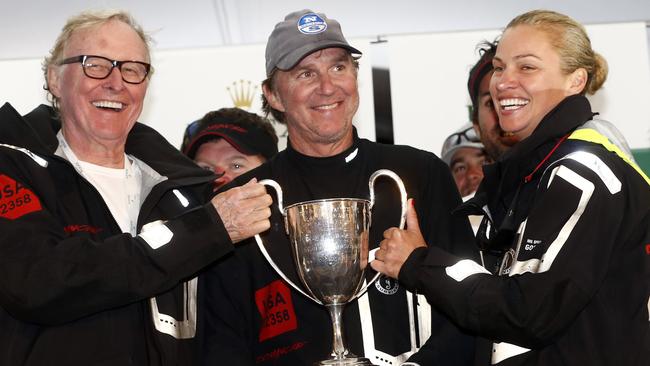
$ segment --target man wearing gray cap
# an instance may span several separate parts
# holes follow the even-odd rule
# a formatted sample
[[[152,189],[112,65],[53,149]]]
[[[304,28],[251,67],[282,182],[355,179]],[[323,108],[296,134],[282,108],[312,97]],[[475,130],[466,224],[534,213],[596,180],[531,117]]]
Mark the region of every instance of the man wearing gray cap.
[[[483,173],[482,169],[483,165],[493,162],[487,154],[483,144],[477,135],[471,123],[467,123],[446,138],[443,144],[440,157],[449,167],[453,176],[460,194],[464,201],[472,197],[476,191],[483,177]]]
[[[283,189],[285,206],[311,200],[342,197],[369,198],[368,180],[377,169],[391,169],[403,179],[409,196],[414,199],[423,229],[430,242],[464,256],[472,256],[475,250],[454,248],[453,242],[472,243],[472,234],[466,217],[452,217],[450,213],[461,201],[447,166],[433,154],[405,146],[382,145],[358,137],[352,122],[358,107],[357,60],[362,52],[348,44],[338,22],[320,13],[305,10],[289,14],[275,28],[268,40],[266,52],[266,79],[263,83],[264,108],[282,123],[287,123],[288,147],[260,167],[237,178],[233,184],[240,184],[253,177],[276,180]],[[327,310],[291,288],[268,264],[255,243],[251,242],[236,249],[236,253],[205,274],[208,304],[205,315],[206,335],[203,352],[205,365],[311,365],[330,356],[332,341],[332,326]],[[421,364],[461,365],[470,363],[473,356],[473,338],[463,334],[441,315],[431,309],[423,298],[407,291],[401,283],[383,276],[361,297],[346,306],[343,318],[346,343],[351,353],[368,358],[374,365],[397,365],[409,361]],[[397,189],[389,179],[378,179],[375,185],[376,203],[373,207],[369,237],[371,249],[376,248],[384,230],[399,222],[400,204]],[[262,236],[266,249],[277,265],[293,282],[299,283],[281,213],[274,208],[271,229]],[[434,334],[428,343],[421,348],[430,334]]]

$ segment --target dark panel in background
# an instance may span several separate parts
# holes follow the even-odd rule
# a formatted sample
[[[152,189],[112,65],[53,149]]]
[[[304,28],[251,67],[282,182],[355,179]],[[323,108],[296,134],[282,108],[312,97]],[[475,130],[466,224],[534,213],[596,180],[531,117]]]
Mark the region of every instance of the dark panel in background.
[[[636,161],[640,168],[644,171],[646,175],[650,176],[650,148],[646,149],[632,149],[632,153]]]
[[[388,69],[372,67],[374,105],[376,141],[381,143],[392,144],[394,143],[392,110],[390,84],[390,74]]]

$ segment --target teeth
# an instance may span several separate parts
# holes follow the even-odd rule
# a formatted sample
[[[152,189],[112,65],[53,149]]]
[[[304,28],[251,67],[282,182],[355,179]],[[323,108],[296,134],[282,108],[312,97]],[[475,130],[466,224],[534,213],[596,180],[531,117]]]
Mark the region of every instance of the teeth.
[[[108,108],[121,110],[123,108],[123,104],[119,102],[109,101],[95,101],[97,102],[93,102],[93,105],[97,107],[104,108]]]
[[[509,99],[503,99],[499,101],[499,103],[505,111],[506,110],[512,110],[517,109],[521,106],[527,105],[529,102],[528,100],[517,98],[511,98]]]
[[[334,103],[332,104],[320,106],[317,106],[316,109],[324,110],[328,110],[333,109],[338,106],[338,103]]]

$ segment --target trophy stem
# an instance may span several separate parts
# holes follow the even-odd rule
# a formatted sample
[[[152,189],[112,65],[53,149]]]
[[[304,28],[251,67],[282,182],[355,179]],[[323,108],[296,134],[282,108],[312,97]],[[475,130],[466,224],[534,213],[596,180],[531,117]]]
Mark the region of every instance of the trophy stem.
[[[342,312],[345,304],[335,304],[331,305],[325,305],[328,310],[332,321],[333,329],[333,345],[332,356],[337,360],[344,359],[348,352],[345,346],[343,333]]]

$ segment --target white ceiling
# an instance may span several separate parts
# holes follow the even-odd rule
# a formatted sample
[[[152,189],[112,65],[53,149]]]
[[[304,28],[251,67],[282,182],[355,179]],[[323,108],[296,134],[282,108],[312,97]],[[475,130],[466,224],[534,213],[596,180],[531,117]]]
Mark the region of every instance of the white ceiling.
[[[48,52],[67,17],[85,9],[124,9],[130,12],[155,39],[154,49],[169,49],[207,47],[256,43],[263,43],[275,24],[289,12],[307,7],[339,20],[347,37],[376,36],[380,35],[502,28],[514,16],[528,10],[542,7],[563,12],[586,24],[632,21],[650,21],[650,0],[543,0],[428,0],[330,0],[326,1],[266,0],[43,0],[0,0],[0,59],[40,58]]]

